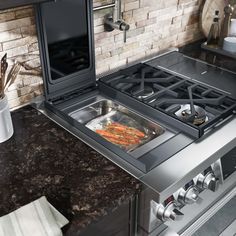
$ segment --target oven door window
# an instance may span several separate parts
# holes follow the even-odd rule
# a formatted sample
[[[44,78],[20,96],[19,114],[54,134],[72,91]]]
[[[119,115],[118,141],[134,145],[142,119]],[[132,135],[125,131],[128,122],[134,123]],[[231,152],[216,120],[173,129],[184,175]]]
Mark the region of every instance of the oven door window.
[[[43,14],[46,33],[48,54],[49,60],[50,75],[50,79],[55,82],[60,80],[60,78],[63,78],[77,72],[82,71],[90,66],[90,51],[88,33],[88,18],[86,13],[87,11],[87,1],[69,0],[59,0],[55,3],[49,3],[43,4],[42,9]]]

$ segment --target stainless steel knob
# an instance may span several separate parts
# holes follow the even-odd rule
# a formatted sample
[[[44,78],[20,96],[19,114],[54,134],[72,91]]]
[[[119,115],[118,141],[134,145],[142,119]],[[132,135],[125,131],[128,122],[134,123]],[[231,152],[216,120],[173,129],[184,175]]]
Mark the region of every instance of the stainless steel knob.
[[[194,186],[190,186],[186,191],[184,188],[182,188],[178,191],[175,199],[181,204],[185,205],[186,204],[191,204],[195,203],[198,199],[199,197],[199,193],[198,189]]]
[[[172,202],[170,202],[165,208],[164,215],[163,213],[164,220],[166,220],[170,219],[174,221],[181,220],[183,216],[183,213],[178,210],[176,205]]]
[[[190,188],[186,190],[184,201],[187,204],[192,204],[196,202],[198,200],[199,196],[199,192],[197,188],[193,186],[190,187]]]
[[[174,203],[170,202],[172,203],[169,203],[165,208],[165,212],[164,210],[163,216],[164,220],[168,220],[169,219],[174,220],[176,219],[176,215],[174,211],[175,208]]]
[[[203,185],[204,183],[204,188],[206,188],[214,192],[218,189],[219,185],[219,180],[213,173],[209,173],[206,177],[204,182]]]
[[[153,210],[154,216],[155,214],[157,218],[161,220],[163,220],[163,216],[165,209],[165,207],[161,204],[154,203],[155,207],[154,205]]]
[[[165,207],[161,204],[160,203],[157,209],[156,214],[157,218],[163,221],[165,221],[170,220],[170,219],[174,221],[182,219],[183,215],[183,213],[179,211],[176,207],[178,207],[172,202],[171,202]]]
[[[201,174],[200,173],[197,177],[197,183],[196,181],[197,186],[201,189],[208,189],[214,192],[218,189],[219,185],[219,179],[215,176],[213,172],[208,172],[205,176]]]

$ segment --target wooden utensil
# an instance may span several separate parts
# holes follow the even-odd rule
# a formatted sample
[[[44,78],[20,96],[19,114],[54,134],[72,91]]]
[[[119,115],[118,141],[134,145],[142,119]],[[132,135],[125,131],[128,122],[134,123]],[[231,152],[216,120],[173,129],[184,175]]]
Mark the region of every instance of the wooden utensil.
[[[19,72],[21,68],[21,64],[19,62],[15,62],[15,63],[11,69],[7,77],[6,82],[4,86],[4,91],[15,82],[15,78],[16,79]]]

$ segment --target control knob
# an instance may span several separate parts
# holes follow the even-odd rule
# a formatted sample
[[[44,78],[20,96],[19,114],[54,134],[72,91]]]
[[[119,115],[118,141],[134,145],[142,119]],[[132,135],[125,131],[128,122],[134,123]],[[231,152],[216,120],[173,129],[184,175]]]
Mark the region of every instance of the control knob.
[[[185,190],[186,189],[182,188],[177,192],[177,195],[176,200],[180,203],[184,205],[187,204],[192,204],[196,202],[199,198],[199,193],[198,189],[194,186],[190,186],[189,188]]]
[[[206,174],[207,175],[199,174],[196,178],[196,185],[201,189],[208,189],[214,192],[218,189],[219,185],[219,180],[212,171],[211,171]]]
[[[170,219],[174,221],[176,220],[180,220],[182,218],[183,214],[183,213],[178,210],[176,204],[173,202],[169,202],[165,207],[161,204],[158,204],[158,208],[157,206],[155,214],[157,218],[163,221],[169,220]]]

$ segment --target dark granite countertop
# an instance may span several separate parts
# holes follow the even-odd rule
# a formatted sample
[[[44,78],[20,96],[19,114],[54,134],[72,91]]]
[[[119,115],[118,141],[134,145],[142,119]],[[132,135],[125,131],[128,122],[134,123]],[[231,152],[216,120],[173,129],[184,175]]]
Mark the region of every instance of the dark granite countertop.
[[[61,213],[69,219],[70,223],[66,228],[66,235],[71,235],[75,232],[79,232],[87,226],[113,211],[120,205],[126,202],[133,196],[140,191],[141,185],[139,182],[91,148],[51,121],[32,107],[28,106],[16,111],[12,112],[12,116],[14,128],[14,134],[12,138],[0,145],[0,217],[38,198],[44,194],[50,203],[56,207]]]

